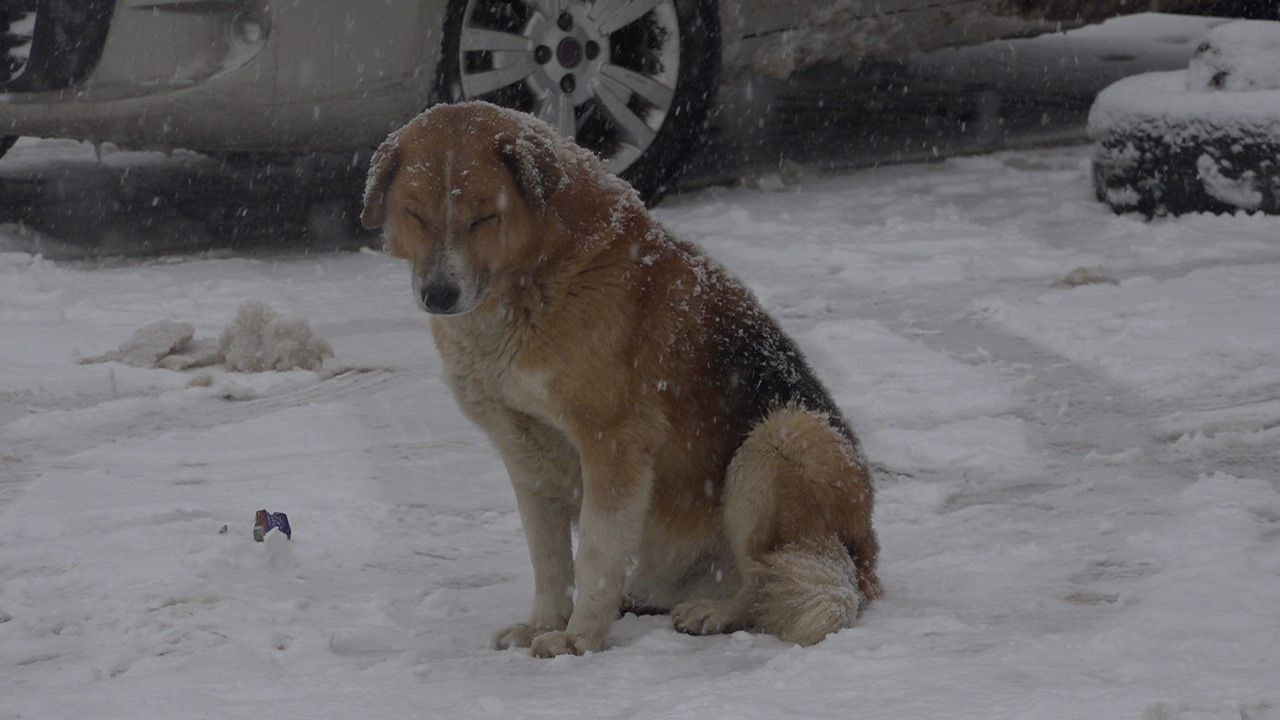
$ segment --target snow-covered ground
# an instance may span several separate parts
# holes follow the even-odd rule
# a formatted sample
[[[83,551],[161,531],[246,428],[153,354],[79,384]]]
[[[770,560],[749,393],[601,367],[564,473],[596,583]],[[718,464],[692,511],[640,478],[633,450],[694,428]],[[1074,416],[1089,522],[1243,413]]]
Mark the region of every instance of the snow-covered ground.
[[[546,660],[486,648],[491,631],[526,615],[532,576],[511,492],[497,456],[454,406],[403,266],[378,252],[268,259],[195,259],[98,266],[54,263],[23,253],[0,254],[0,718],[512,718],[516,717],[807,718],[1280,718],[1280,218],[1194,216],[1150,222],[1115,215],[1091,198],[1087,147],[1015,152],[805,179],[786,193],[708,190],[667,203],[658,213],[677,233],[699,242],[750,283],[808,353],[879,463],[877,516],[886,592],[854,627],[806,650],[753,634],[695,638],[674,633],[667,617],[622,618],[602,654]],[[250,374],[76,363],[114,348],[139,327],[163,318],[193,322],[198,337],[214,337],[248,298],[308,321],[335,349],[327,371]],[[261,508],[289,513],[294,538],[251,539],[253,513]],[[1104,282],[1074,286],[1060,281],[1083,266]]]

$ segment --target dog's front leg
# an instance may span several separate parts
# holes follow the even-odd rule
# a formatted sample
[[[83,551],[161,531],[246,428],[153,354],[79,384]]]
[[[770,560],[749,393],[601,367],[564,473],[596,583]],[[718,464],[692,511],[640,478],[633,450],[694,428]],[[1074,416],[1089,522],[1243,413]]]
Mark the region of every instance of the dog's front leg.
[[[597,651],[603,649],[607,634],[617,615],[624,589],[627,569],[638,550],[648,509],[654,467],[648,453],[616,436],[601,434],[587,443],[579,443],[583,483],[583,494],[579,522],[579,544],[574,571],[576,594],[573,612],[565,630],[544,633],[534,638],[531,649],[535,656],[544,657]]]
[[[493,644],[496,649],[506,649],[512,647],[529,647],[534,637],[541,633],[565,628],[573,607],[573,566],[570,536],[570,523],[571,511],[567,503],[548,497],[516,481],[514,487],[534,572],[534,603],[527,623],[519,623],[503,629],[494,635]]]
[[[497,632],[493,638],[494,648],[529,647],[535,635],[549,631],[564,629],[572,611],[573,565],[570,525],[573,512],[572,491],[578,471],[570,461],[571,455],[547,440],[545,431],[514,414],[513,430],[494,433],[512,482],[534,572],[534,603],[527,622],[514,624]]]

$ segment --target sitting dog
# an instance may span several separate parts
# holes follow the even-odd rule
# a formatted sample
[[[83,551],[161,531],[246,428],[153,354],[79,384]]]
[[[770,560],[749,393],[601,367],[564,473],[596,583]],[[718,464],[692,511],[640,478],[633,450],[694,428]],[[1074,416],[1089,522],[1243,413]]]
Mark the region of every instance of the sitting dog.
[[[852,623],[863,605],[882,592],[876,573],[878,546],[872,527],[873,488],[868,465],[849,426],[796,347],[744,286],[690,244],[670,237],[626,183],[605,172],[599,160],[537,119],[481,102],[433,107],[388,137],[373,156],[361,220],[368,228],[383,227],[389,253],[411,262],[413,295],[428,314],[450,387],[463,411],[487,433],[501,455],[512,481],[533,565],[535,593],[530,617],[495,634],[496,648],[527,647],[540,658],[601,650],[622,605],[670,611],[677,630],[698,634],[755,628],[806,646]],[[571,525],[580,532],[577,556],[572,554]]]

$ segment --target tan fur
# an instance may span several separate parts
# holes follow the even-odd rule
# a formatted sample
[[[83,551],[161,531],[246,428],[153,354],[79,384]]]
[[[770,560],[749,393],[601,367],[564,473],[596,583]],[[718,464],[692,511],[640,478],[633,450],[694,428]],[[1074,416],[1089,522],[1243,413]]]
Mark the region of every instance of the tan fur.
[[[749,580],[743,587],[755,594],[749,613],[754,626],[788,641],[806,645],[818,642],[828,634],[853,624],[864,598],[868,601],[882,593],[874,569],[879,549],[867,515],[861,508],[870,504],[870,484],[864,465],[855,457],[823,418],[802,410],[787,408],[776,411],[750,433],[730,464],[726,508],[726,528],[731,538],[741,538]],[[859,559],[867,571],[860,571],[843,543],[849,538],[858,538]]]
[[[788,642],[804,645],[817,643],[834,631],[853,626],[863,600],[853,581],[856,569],[847,551],[833,535],[785,546],[763,555],[756,566],[753,581],[757,587],[757,596],[751,611],[755,627]]]
[[[388,249],[412,263],[415,294],[446,269],[461,285],[460,314],[432,316],[432,330],[461,409],[490,435],[510,473],[534,565],[535,598],[529,619],[495,635],[498,647],[528,646],[539,656],[600,650],[626,592],[638,605],[672,609],[675,626],[691,632],[725,631],[757,624],[793,642],[811,643],[851,622],[859,603],[879,595],[870,476],[855,439],[841,421],[807,405],[778,406],[754,421],[747,411],[762,404],[738,385],[743,351],[727,345],[744,328],[778,343],[787,342],[744,287],[690,245],[669,238],[626,184],[605,174],[597,159],[539,122],[478,102],[429,110],[386,141],[371,168],[363,219],[370,227],[385,224]],[[577,558],[570,555],[570,526],[576,522],[580,536]],[[804,386],[821,401],[826,392]],[[793,603],[797,618],[785,620]]]

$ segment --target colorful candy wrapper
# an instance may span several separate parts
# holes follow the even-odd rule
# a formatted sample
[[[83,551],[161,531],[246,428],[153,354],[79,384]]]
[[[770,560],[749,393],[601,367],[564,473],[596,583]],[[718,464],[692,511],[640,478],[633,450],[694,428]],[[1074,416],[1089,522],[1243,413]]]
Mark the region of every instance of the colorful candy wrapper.
[[[264,509],[256,512],[255,523],[253,529],[253,536],[256,541],[263,542],[266,534],[273,529],[282,532],[286,538],[291,539],[291,530],[286,513],[272,513]]]

